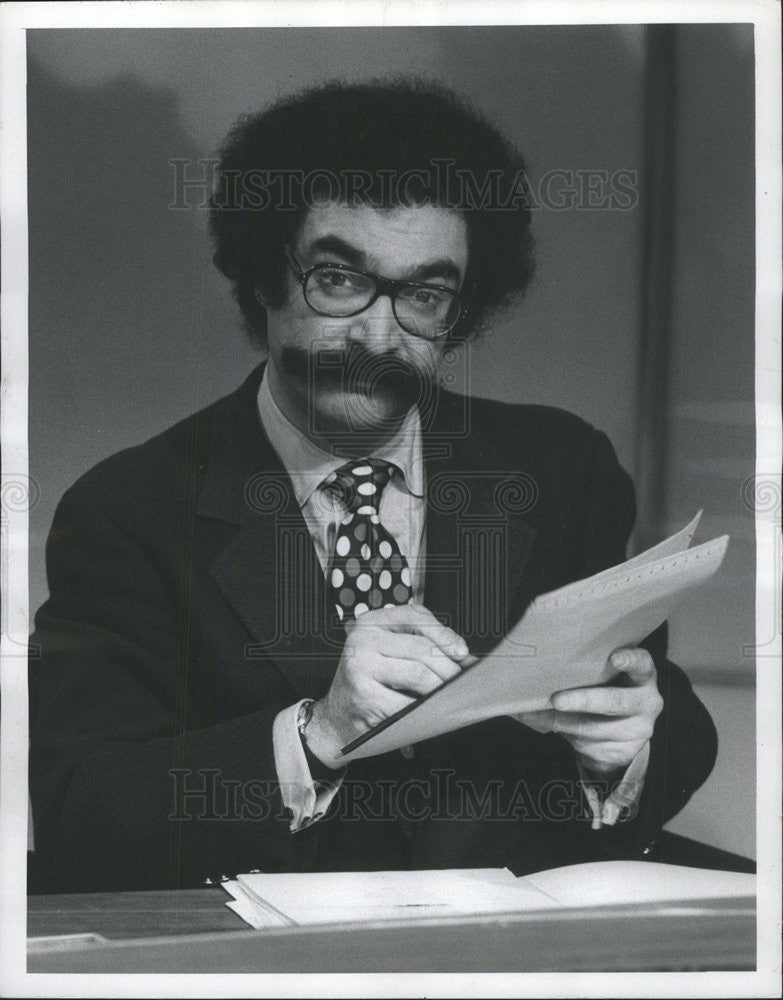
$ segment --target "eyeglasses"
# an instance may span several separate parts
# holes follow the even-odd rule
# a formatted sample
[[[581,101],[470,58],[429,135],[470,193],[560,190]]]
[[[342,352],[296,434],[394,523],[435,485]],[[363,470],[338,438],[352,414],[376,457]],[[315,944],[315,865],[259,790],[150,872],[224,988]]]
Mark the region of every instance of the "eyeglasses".
[[[389,295],[396,321],[407,333],[429,340],[439,339],[451,331],[466,311],[467,304],[457,291],[444,286],[390,279],[340,264],[322,263],[303,271],[290,249],[285,247],[286,256],[302,288],[305,301],[314,312],[326,317],[343,318],[356,315],[366,310],[382,295]]]

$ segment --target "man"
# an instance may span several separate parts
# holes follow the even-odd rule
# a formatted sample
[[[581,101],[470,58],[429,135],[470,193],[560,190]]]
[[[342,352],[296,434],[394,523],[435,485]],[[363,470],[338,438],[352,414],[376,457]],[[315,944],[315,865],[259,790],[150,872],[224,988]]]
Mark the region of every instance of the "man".
[[[637,649],[616,651],[613,684],[558,693],[548,712],[491,720],[395,752],[341,765],[341,747],[490,651],[535,596],[621,561],[634,518],[633,490],[606,437],[569,413],[454,396],[439,385],[457,350],[531,275],[530,213],[524,197],[524,162],[496,130],[445,91],[411,82],[320,87],[239,123],[225,144],[211,218],[218,266],[231,281],[252,335],[269,354],[238,391],[144,444],[102,462],[69,490],[58,508],[47,549],[50,597],[37,616],[31,779],[37,851],[52,889],[194,886],[239,871],[509,866],[518,873],[596,858],[648,856],[659,830],[705,779],[715,758],[715,730],[682,672],[666,660],[662,630]]]

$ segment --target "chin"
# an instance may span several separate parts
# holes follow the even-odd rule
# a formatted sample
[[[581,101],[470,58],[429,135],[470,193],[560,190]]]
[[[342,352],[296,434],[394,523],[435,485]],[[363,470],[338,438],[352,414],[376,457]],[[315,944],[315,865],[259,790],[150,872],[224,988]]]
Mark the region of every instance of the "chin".
[[[393,432],[413,404],[411,400],[376,388],[372,394],[361,392],[341,392],[339,397],[316,409],[313,413],[313,420],[323,425],[317,429],[324,433],[364,433]]]

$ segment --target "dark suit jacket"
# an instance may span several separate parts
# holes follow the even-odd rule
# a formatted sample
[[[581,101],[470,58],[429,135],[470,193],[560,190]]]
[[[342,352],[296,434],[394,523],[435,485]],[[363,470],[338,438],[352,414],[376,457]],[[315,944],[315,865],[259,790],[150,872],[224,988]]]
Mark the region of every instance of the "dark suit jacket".
[[[642,857],[664,822],[679,810],[713,767],[715,729],[683,673],[665,659],[662,632],[650,638],[665,706],[656,727],[639,813],[612,829],[590,830],[571,748],[558,735],[540,735],[509,719],[496,719],[420,744],[412,762],[395,753],[353,763],[327,817],[293,836],[276,782],[271,733],[276,713],[303,696],[319,698],[328,690],[343,642],[326,595],[324,580],[290,483],[261,429],[255,403],[262,367],[237,391],[153,439],[101,462],[66,493],[57,511],[47,547],[50,598],[37,614],[32,677],[31,786],[37,852],[51,889],[175,887],[251,869],[275,871],[503,866],[522,872],[604,857]],[[428,494],[425,604],[465,636],[473,653],[487,652],[535,596],[621,561],[634,517],[633,490],[606,437],[572,415],[550,408],[510,405],[444,394],[422,413]]]

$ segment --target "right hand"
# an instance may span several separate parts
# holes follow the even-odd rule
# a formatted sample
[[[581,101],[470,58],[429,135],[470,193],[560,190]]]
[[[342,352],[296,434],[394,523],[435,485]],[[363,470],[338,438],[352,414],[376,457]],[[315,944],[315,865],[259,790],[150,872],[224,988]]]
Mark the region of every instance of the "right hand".
[[[308,747],[328,768],[342,767],[338,752],[344,745],[412,702],[416,697],[430,692],[460,671],[460,663],[469,658],[467,644],[457,633],[440,623],[430,611],[419,605],[409,604],[370,611],[347,625],[347,637],[339,665],[329,691],[323,699],[315,703],[307,732]]]

